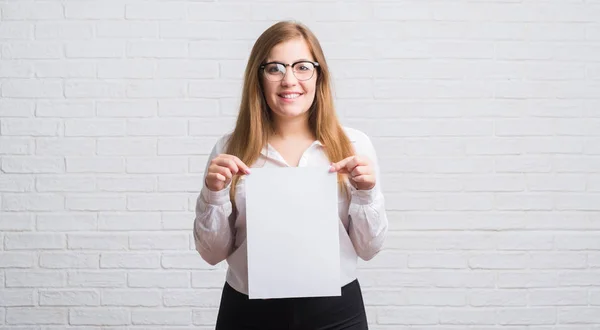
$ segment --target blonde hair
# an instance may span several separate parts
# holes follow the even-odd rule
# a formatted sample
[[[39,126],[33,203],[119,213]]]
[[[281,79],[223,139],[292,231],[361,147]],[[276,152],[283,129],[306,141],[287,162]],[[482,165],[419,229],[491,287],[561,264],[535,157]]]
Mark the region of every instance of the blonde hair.
[[[247,165],[251,166],[258,158],[263,147],[267,145],[268,139],[274,128],[270,113],[263,92],[260,66],[266,61],[271,50],[280,43],[297,38],[305,40],[315,60],[319,63],[316,87],[315,98],[309,112],[309,126],[316,139],[323,144],[326,155],[331,162],[336,162],[353,155],[353,148],[340,123],[335,112],[332,93],[329,69],[319,42],[315,35],[303,24],[290,21],[282,21],[271,26],[260,35],[252,48],[245,71],[241,102],[236,125],[227,145],[226,153],[237,156]],[[240,178],[236,175],[232,182],[230,192],[231,201],[235,202],[235,187]],[[340,190],[346,191],[345,183],[345,175],[339,175]]]

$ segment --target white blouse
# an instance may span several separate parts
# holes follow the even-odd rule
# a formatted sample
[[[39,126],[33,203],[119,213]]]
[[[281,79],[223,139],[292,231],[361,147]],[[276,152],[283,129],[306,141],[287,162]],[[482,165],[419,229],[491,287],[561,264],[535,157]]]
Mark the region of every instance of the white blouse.
[[[375,150],[369,137],[362,132],[351,128],[345,128],[346,133],[353,145],[356,155],[367,157],[374,167],[376,176],[376,186],[370,190],[358,190],[348,183],[346,185],[351,193],[351,199],[340,193],[338,205],[340,236],[340,260],[341,270],[340,287],[356,279],[357,256],[366,261],[374,257],[382,248],[388,228],[388,222],[381,187],[380,171]],[[197,200],[194,228],[195,247],[203,259],[210,264],[214,265],[226,259],[228,264],[226,280],[233,288],[242,293],[248,294],[248,276],[244,176],[238,183],[235,196],[237,212],[232,212],[232,205],[229,195],[230,186],[220,191],[211,191],[204,185]],[[303,154],[297,166],[328,166],[330,162],[323,150],[324,146],[316,140]],[[284,167],[289,166],[280,154],[268,144],[262,151],[257,161],[248,167]],[[224,152],[229,134],[220,138],[212,150],[206,169],[213,158]]]

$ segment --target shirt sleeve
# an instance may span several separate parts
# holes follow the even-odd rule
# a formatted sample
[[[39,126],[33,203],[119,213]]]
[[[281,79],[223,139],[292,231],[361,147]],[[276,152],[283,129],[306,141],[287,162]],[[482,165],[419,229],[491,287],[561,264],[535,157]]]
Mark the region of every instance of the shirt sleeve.
[[[212,191],[207,188],[205,184],[205,179],[210,162],[218,155],[223,152],[224,138],[222,138],[214,146],[209,157],[206,165],[202,182],[202,188],[196,202],[194,226],[194,239],[196,249],[204,260],[211,265],[215,265],[228,257],[232,250],[234,234],[233,229],[234,215],[232,211],[232,204],[229,196],[230,186],[220,191]]]
[[[388,228],[388,220],[385,208],[384,197],[381,188],[381,178],[379,165],[374,146],[368,137],[364,134],[360,134],[356,141],[355,150],[357,155],[367,157],[375,170],[376,180],[375,186],[369,190],[359,190],[348,184],[351,195],[349,210],[350,223],[349,228],[349,236],[354,246],[358,256],[364,260],[369,260],[376,256],[383,247]]]

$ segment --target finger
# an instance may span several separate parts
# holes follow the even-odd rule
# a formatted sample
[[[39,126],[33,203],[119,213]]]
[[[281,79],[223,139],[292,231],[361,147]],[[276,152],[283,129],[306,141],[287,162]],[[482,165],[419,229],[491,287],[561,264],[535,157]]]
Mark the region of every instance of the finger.
[[[333,172],[347,173],[346,168],[347,164],[356,156],[351,156],[331,165],[331,167],[330,171]]]
[[[217,181],[226,182],[227,180],[227,178],[221,174],[219,173],[208,173],[206,179],[212,181]]]
[[[361,175],[359,176],[353,177],[352,180],[359,183],[374,183],[374,177],[371,175]]]
[[[354,168],[350,174],[352,177],[356,177],[358,176],[372,174],[370,173],[370,169],[368,166],[360,165]]]
[[[236,163],[233,159],[224,157],[222,158],[216,158],[214,164],[219,166],[229,168],[232,174],[236,174],[240,171]]]
[[[225,155],[225,157],[231,160],[235,163],[237,167],[247,174],[250,174],[250,168],[242,161],[237,157],[232,155]]]
[[[233,176],[230,169],[229,168],[216,165],[214,165],[209,169],[209,173],[215,173],[220,174],[225,177],[226,180],[230,180]]]

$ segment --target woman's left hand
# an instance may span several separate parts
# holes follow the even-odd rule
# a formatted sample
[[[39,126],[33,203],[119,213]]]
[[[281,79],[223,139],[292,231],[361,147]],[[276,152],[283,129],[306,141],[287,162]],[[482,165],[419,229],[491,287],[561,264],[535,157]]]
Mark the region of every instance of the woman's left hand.
[[[358,190],[367,190],[372,189],[375,185],[376,180],[374,171],[369,160],[364,157],[354,156],[350,156],[336,163],[331,164],[330,172],[336,172],[349,174],[348,175],[350,183]]]

